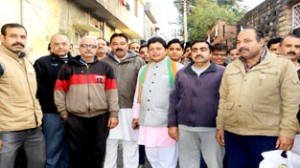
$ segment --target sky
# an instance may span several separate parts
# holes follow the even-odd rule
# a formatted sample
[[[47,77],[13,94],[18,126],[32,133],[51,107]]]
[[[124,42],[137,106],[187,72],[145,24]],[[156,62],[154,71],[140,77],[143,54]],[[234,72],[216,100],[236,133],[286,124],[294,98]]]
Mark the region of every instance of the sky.
[[[176,34],[178,34],[177,29],[178,26],[175,24],[173,24],[177,22],[178,14],[177,10],[174,5],[173,2],[175,0],[144,0],[147,2],[151,2],[152,5],[155,11],[158,18],[158,27],[160,28],[160,32],[164,34],[166,37],[168,39],[175,35]],[[241,3],[242,6],[246,6],[246,9],[250,10],[252,9],[264,1],[265,0],[242,0],[245,1]]]

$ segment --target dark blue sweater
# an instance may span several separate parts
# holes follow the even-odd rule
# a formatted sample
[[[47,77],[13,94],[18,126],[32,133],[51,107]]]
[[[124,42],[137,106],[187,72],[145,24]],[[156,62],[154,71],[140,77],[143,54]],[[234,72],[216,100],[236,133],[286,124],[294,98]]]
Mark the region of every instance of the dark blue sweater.
[[[216,119],[218,107],[219,97],[219,89],[223,73],[225,68],[223,66],[217,65],[212,62],[211,61],[211,65],[198,77],[196,73],[191,69],[192,63],[190,63],[187,67],[182,69],[177,73],[175,83],[170,95],[170,102],[168,118],[168,127],[174,126],[178,126],[178,124],[181,124],[192,127],[216,127]]]

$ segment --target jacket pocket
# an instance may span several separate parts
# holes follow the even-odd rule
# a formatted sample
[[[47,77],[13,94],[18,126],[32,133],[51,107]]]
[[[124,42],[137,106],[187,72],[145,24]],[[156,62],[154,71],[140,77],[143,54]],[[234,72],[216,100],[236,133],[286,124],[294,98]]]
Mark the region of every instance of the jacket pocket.
[[[234,105],[234,103],[232,102],[228,102],[223,105],[224,113],[223,113],[225,125],[230,126],[236,126],[237,122],[237,117],[236,117],[233,109]]]
[[[275,115],[279,114],[280,110],[279,112],[279,107],[267,105],[253,105],[253,111],[255,112],[264,113],[277,114]]]
[[[267,105],[253,105],[252,108],[253,110],[252,115],[253,119],[251,123],[252,127],[252,128],[260,130],[270,130],[279,129],[280,119],[281,121],[282,116],[280,113],[280,107],[273,106]]]

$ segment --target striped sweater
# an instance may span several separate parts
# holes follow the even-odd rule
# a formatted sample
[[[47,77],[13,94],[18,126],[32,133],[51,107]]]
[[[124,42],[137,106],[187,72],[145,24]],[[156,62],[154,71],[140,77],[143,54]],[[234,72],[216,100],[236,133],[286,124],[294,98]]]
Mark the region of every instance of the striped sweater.
[[[111,117],[118,117],[119,106],[118,103],[118,97],[117,86],[113,70],[109,65],[101,61],[95,59],[93,63],[87,64],[78,56],[63,65],[59,72],[55,85],[54,92],[54,97],[58,112],[63,113],[67,112],[77,116],[84,117],[88,118],[104,114],[104,113],[109,112]]]

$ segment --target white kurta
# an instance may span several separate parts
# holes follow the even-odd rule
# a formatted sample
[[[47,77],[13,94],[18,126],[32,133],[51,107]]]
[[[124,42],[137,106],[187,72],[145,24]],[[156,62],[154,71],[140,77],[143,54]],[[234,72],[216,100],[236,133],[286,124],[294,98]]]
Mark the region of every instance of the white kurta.
[[[110,129],[108,139],[118,139],[128,141],[137,141],[138,139],[138,130],[133,130],[132,126],[131,128],[132,118],[132,109],[130,108],[122,108],[124,109],[120,109],[119,116],[119,123],[116,128]]]

